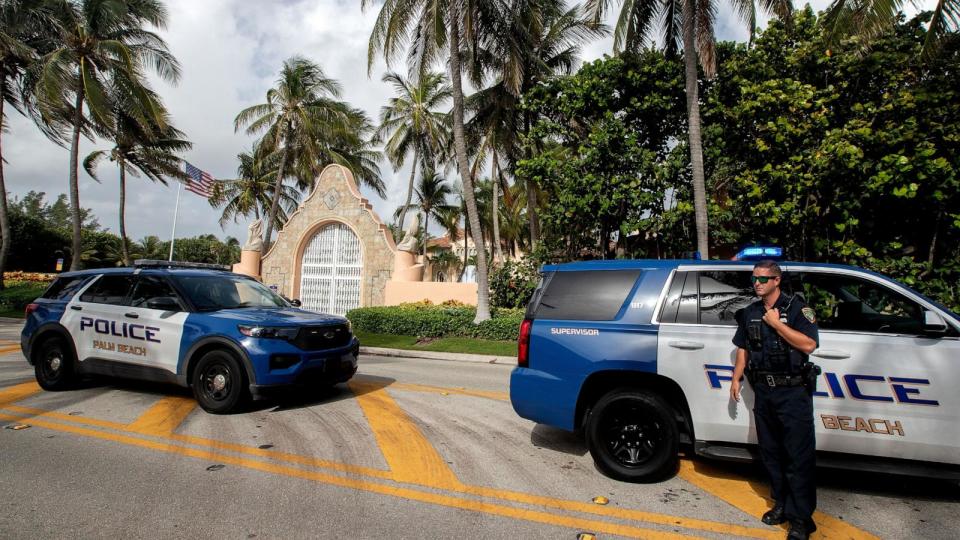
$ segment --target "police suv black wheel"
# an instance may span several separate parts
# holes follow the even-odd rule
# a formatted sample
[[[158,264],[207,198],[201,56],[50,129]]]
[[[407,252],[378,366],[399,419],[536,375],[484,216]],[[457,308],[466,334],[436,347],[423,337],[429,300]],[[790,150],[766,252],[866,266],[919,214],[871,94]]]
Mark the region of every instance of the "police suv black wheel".
[[[74,357],[73,353],[66,341],[58,337],[53,337],[43,341],[39,346],[34,361],[35,375],[38,383],[43,389],[53,391],[65,390],[72,387],[76,379]]]
[[[609,477],[630,482],[653,482],[658,481],[674,473],[678,463],[679,433],[673,409],[657,394],[645,391],[622,389],[605,394],[591,409],[586,425],[586,439],[589,450],[598,469]]]
[[[232,354],[226,351],[216,350],[207,353],[201,358],[193,372],[191,384],[194,395],[198,403],[205,411],[215,414],[224,414],[233,410],[243,402],[247,393],[246,382],[246,377],[240,364]]]

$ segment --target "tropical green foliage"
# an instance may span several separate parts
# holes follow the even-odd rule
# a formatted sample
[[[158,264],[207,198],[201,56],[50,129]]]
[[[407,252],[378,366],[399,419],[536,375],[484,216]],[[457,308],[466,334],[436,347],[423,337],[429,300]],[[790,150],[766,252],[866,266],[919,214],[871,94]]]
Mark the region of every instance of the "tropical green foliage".
[[[544,151],[520,163],[517,175],[525,181],[531,179],[544,188],[549,204],[541,210],[548,233],[545,239],[548,249],[565,253],[568,258],[590,256],[613,258],[619,245],[634,230],[652,231],[660,229],[666,212],[667,189],[678,184],[676,161],[683,160],[684,148],[674,144],[684,133],[684,102],[682,68],[678,62],[667,60],[659,51],[647,50],[638,55],[627,54],[586,64],[576,75],[557,79],[536,88],[526,96],[526,105],[541,119],[531,132],[532,146],[548,143]]]
[[[725,48],[718,80],[708,94],[705,116],[712,127],[706,132],[716,200],[714,219],[725,222],[726,238],[734,244],[757,240],[779,242],[797,259],[856,263],[892,275],[956,308],[960,307],[960,150],[960,101],[955,82],[960,79],[960,48],[956,42],[945,44],[941,55],[924,62],[920,55],[926,36],[922,21],[930,15],[899,25],[878,37],[866,53],[853,44],[828,51],[817,19],[809,9],[796,14],[792,26],[774,22],[749,51],[742,46]]]
[[[65,259],[64,269],[69,268],[72,256],[71,233],[72,222],[66,196],[61,193],[53,204],[45,201],[45,194],[31,191],[21,199],[15,199],[10,203],[11,239],[17,249],[11,252],[9,266],[19,270],[43,272],[54,272],[58,258]],[[119,237],[103,229],[88,209],[80,209],[83,225],[81,241],[80,259],[86,268],[123,266],[123,252]],[[211,234],[191,238],[178,238],[175,244],[174,259],[196,262],[232,264],[240,261],[240,245],[236,239],[231,238],[221,241]],[[169,241],[162,241],[155,236],[149,236],[138,242],[128,241],[128,255],[130,260],[142,258],[167,260],[169,250]]]
[[[533,294],[540,279],[539,268],[533,257],[517,261],[509,260],[492,272],[491,279],[491,302],[493,306],[505,308],[525,308]]]
[[[374,333],[423,337],[466,337],[495,340],[515,340],[523,317],[523,311],[516,309],[493,309],[491,318],[477,325],[471,324],[475,316],[476,308],[453,302],[447,304],[435,305],[428,302],[419,302],[392,306],[358,308],[348,312],[346,316],[357,330]]]

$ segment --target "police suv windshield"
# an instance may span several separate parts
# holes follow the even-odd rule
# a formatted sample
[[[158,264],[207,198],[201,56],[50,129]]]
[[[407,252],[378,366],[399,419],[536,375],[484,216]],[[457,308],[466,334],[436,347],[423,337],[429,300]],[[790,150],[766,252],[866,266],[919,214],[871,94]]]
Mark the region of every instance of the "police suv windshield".
[[[289,303],[281,297],[262,284],[252,279],[237,276],[221,275],[183,275],[172,277],[189,298],[199,311],[213,311],[223,309],[230,309],[254,307],[290,307]]]

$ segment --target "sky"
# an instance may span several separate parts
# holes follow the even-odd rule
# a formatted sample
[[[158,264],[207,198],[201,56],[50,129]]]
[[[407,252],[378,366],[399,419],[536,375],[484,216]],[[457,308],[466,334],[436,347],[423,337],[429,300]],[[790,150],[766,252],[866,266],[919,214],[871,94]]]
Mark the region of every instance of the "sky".
[[[343,99],[364,110],[376,122],[380,109],[393,94],[391,87],[380,80],[388,68],[379,60],[367,74],[367,44],[379,6],[362,11],[357,0],[167,0],[168,28],[157,30],[181,65],[182,75],[179,84],[172,85],[156,79],[150,81],[171,112],[175,124],[193,143],[193,149],[182,156],[189,162],[219,179],[235,178],[238,153],[251,150],[256,137],[234,132],[233,121],[239,110],[265,101],[266,91],[274,85],[283,61],[297,54],[319,63],[327,75],[341,82]],[[30,190],[46,192],[48,202],[68,190],[69,150],[49,142],[31,122],[13,112],[3,139],[4,175],[10,198],[19,198]],[[129,237],[138,240],[153,234],[167,241],[171,236],[177,189],[175,181],[166,186],[135,178],[128,178],[126,225]],[[245,240],[248,221],[230,222],[223,228],[218,224],[221,213],[203,198],[183,190],[175,232],[178,238],[207,234]],[[98,167],[99,184],[80,170],[80,206],[92,209],[101,225],[116,233],[118,226],[119,173],[106,159]],[[387,192],[386,200],[362,186],[361,190],[385,222],[403,201],[410,168],[394,171],[386,161],[380,165]],[[718,40],[746,41],[748,31],[725,2],[720,2],[716,30]],[[612,38],[608,37],[584,45],[582,59],[588,62],[612,51]],[[110,149],[110,142],[81,140],[80,159],[95,149]],[[828,0],[813,0],[814,9],[824,9]],[[936,0],[922,0],[922,4],[934,4]],[[391,66],[403,72],[403,65]]]

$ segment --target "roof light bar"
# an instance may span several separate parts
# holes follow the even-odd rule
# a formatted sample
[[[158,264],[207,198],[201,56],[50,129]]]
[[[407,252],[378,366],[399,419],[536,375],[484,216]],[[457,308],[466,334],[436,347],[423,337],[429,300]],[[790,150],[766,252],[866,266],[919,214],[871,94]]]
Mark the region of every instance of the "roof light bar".
[[[178,261],[153,260],[149,259],[136,259],[133,264],[133,268],[182,268],[205,269],[227,271],[233,270],[230,266],[216,264]]]

